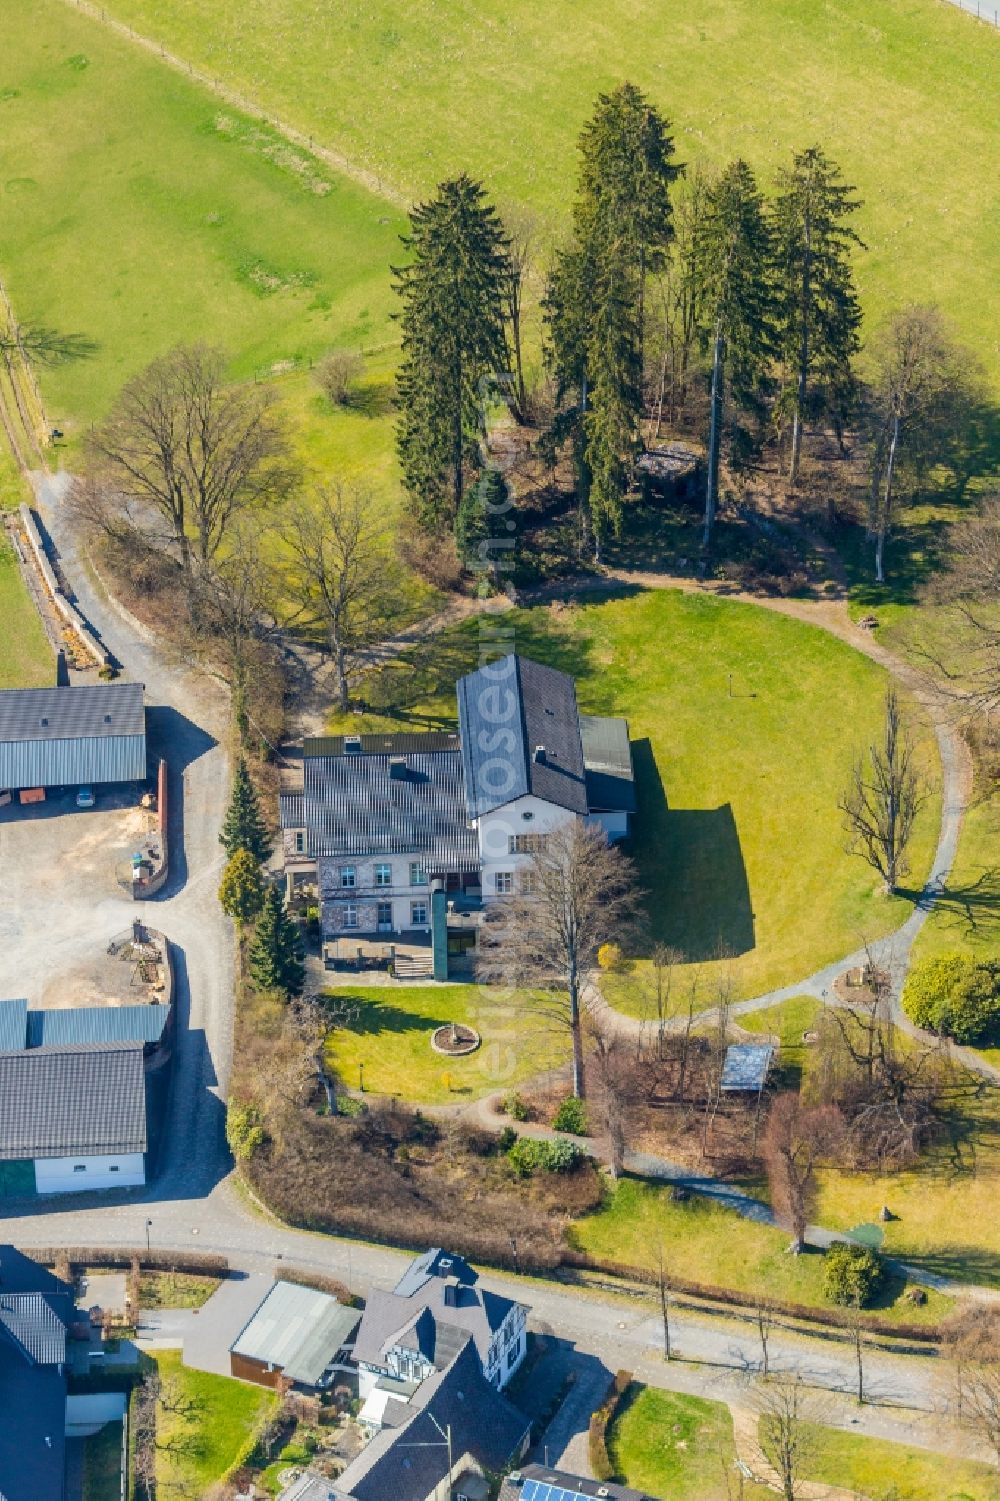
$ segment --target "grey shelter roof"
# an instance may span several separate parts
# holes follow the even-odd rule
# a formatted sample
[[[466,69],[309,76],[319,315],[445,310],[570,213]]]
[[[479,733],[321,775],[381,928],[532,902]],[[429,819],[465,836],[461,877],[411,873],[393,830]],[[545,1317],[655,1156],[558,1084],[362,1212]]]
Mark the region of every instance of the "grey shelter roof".
[[[528,1431],[528,1419],[486,1381],[470,1342],[443,1372],[436,1373],[421,1384],[412,1401],[413,1417],[402,1426],[383,1430],[368,1444],[335,1482],[335,1495],[362,1501],[409,1501],[430,1496],[448,1472],[447,1446],[440,1435],[450,1427],[455,1463],[469,1454],[486,1472],[501,1472],[519,1451]]]
[[[49,1010],[33,1010],[28,1013],[27,1030],[27,1047],[62,1046],[79,1043],[136,1042],[155,1044],[161,1039],[171,1010],[168,1006],[151,1004],[130,1004],[132,1005],[75,1007]]]
[[[727,1049],[722,1072],[721,1089],[728,1092],[759,1091],[765,1084],[774,1050],[772,1044],[732,1044]]]
[[[0,691],[0,789],[142,780],[146,773],[145,716],[141,683],[106,684]]]
[[[636,797],[633,767],[627,722],[624,718],[580,715],[580,727],[585,767],[588,802],[591,810],[636,812]]]
[[[399,758],[387,754],[305,755],[302,820],[307,831],[310,854],[314,857],[419,854],[450,869],[478,869],[479,862],[478,839],[467,823],[462,761],[457,749],[409,753]]]
[[[532,1463],[521,1467],[518,1479],[508,1475],[500,1489],[499,1501],[571,1501],[610,1497],[612,1501],[643,1501],[643,1492],[607,1481],[600,1482]]]
[[[147,1147],[143,1050],[140,1043],[108,1043],[45,1048],[0,1054],[0,1161],[144,1151]]]
[[[460,679],[457,688],[462,750],[469,817],[477,818],[529,793],[581,815],[588,811],[583,752],[574,681],[569,675],[512,653]]]
[[[0,1052],[15,1051],[21,1049],[26,1045],[27,1025],[27,1001],[23,999],[0,1000]]]
[[[281,1281],[275,1284],[231,1347],[233,1353],[280,1367],[288,1378],[302,1385],[316,1386],[337,1353],[351,1337],[361,1318],[360,1311],[341,1304],[332,1295],[304,1286]]]

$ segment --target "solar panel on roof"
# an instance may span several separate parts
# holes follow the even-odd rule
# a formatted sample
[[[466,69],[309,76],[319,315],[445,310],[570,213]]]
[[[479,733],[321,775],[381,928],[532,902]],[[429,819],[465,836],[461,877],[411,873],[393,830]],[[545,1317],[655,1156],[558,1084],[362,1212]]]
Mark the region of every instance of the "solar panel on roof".
[[[532,1479],[525,1479],[522,1484],[521,1491],[523,1501],[591,1501],[591,1498],[579,1492],[570,1491],[543,1481]]]

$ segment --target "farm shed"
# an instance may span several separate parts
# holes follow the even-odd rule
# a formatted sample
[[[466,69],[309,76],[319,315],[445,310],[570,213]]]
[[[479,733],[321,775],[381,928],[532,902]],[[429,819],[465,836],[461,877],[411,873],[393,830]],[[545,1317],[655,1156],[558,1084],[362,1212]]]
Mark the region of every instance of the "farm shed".
[[[299,1284],[277,1281],[230,1348],[231,1375],[266,1387],[277,1387],[282,1378],[296,1386],[310,1390],[322,1389],[329,1383],[335,1366],[345,1361],[344,1347],[350,1342],[361,1319],[361,1311],[341,1304],[332,1295]]]
[[[142,781],[146,775],[146,743],[143,686],[137,683],[0,690],[0,789],[14,790]]]

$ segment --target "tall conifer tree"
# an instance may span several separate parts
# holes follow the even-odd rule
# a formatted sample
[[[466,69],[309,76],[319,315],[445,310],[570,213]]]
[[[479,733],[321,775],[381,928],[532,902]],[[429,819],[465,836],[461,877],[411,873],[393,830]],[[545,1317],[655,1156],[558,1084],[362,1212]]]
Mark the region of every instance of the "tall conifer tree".
[[[269,857],[272,845],[247,768],[245,760],[241,757],[236,766],[230,802],[219,837],[220,841],[230,858],[240,849],[248,849],[259,865]]]
[[[486,383],[508,366],[503,311],[508,278],[507,243],[499,217],[478,182],[464,174],[441,184],[433,197],[410,212],[410,235],[402,237],[409,262],[394,270],[395,290],[401,299],[402,359],[397,379],[400,414],[397,429],[397,444],[405,485],[418,518],[431,531],[453,526],[463,495],[468,471],[478,469]]]
[[[276,989],[295,996],[302,991],[305,975],[298,928],[286,910],[279,888],[273,884],[267,888],[260,914],[257,919],[249,955],[249,969],[256,985],[262,989]]]
[[[846,184],[839,169],[817,145],[794,155],[792,167],[779,175],[779,194],[774,209],[775,284],[778,300],[780,351],[785,376],[779,406],[792,415],[792,432],[789,481],[794,488],[799,476],[804,421],[825,403],[845,405],[852,389],[851,360],[859,347],[860,310],[851,267],[851,252],[863,244],[847,220],[861,205],[854,188]]]

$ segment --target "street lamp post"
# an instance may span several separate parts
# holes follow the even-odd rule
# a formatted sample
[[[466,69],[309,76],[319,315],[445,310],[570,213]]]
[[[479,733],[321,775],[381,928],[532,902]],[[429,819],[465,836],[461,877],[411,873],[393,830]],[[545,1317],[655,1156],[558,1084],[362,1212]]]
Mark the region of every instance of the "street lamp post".
[[[147,1246],[147,1255],[150,1251],[150,1232],[152,1224],[152,1220],[147,1217],[145,1223]]]

